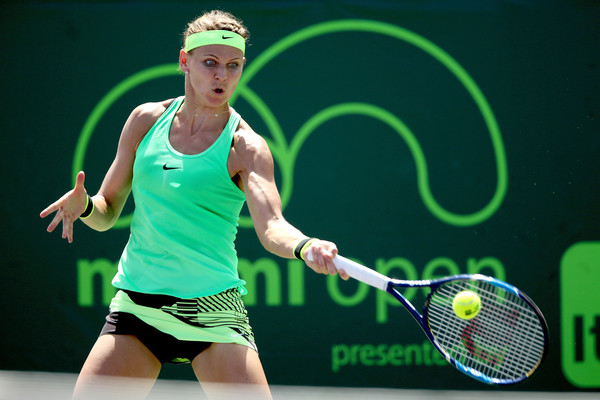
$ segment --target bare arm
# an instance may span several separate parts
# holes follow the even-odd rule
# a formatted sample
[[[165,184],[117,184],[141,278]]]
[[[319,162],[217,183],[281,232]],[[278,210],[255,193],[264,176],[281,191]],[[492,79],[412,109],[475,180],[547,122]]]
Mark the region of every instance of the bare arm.
[[[264,247],[272,253],[285,258],[294,258],[294,248],[302,240],[308,237],[286,221],[282,214],[281,199],[274,178],[274,162],[270,151],[264,139],[250,130],[240,130],[236,135],[232,157],[238,163],[239,171],[249,210],[259,239]],[[337,248],[334,243],[322,240],[316,240],[305,250],[312,252],[314,261],[306,261],[307,265],[318,273],[329,274],[334,274],[338,272],[331,259],[337,255]],[[348,279],[347,275],[343,273],[341,278]]]
[[[104,179],[99,192],[92,199],[94,203],[94,212],[87,218],[82,220],[85,224],[98,231],[105,231],[112,227],[120,215],[131,190],[132,171],[135,158],[135,152],[139,143],[158,117],[166,108],[168,102],[162,103],[149,103],[139,106],[132,112],[124,126],[120,138],[116,156]],[[54,212],[57,212],[46,230],[51,233],[62,221],[63,229],[62,237],[68,239],[70,244],[73,240],[73,224],[85,210],[87,194],[84,184],[86,175],[81,171],[77,177],[75,187],[41,212],[40,216],[45,217]]]

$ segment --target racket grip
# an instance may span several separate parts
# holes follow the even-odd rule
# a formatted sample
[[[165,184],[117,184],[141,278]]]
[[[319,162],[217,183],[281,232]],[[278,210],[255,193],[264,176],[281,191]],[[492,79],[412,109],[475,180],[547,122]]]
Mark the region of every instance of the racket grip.
[[[342,256],[338,255],[332,260],[338,271],[343,270],[351,277],[364,283],[386,292],[390,278],[378,272]],[[309,252],[307,256],[309,262],[313,260],[312,252]]]

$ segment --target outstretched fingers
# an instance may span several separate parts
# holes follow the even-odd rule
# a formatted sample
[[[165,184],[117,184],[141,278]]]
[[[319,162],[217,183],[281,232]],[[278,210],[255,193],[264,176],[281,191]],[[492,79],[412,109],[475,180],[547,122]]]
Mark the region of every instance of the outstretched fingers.
[[[73,224],[75,219],[72,218],[72,216],[66,215],[64,217],[63,215],[62,226],[63,226],[62,237],[63,239],[67,239],[69,243],[73,243]]]
[[[62,202],[62,198],[45,208],[40,214],[40,217],[43,218],[47,217],[47,216],[56,211],[60,210]]]
[[[48,225],[47,230],[49,232],[53,232],[55,228],[56,228],[63,218],[63,211],[59,204],[56,208],[54,204],[44,210],[40,215],[43,218],[55,211],[56,211],[56,213],[50,224]]]
[[[73,225],[75,220],[79,217],[86,207],[87,197],[87,193],[84,187],[85,175],[81,170],[76,177],[76,183],[74,189],[65,194],[61,198],[50,205],[40,213],[40,217],[44,218],[55,212],[56,213],[47,228],[47,232],[53,232],[61,222],[63,226],[62,233],[63,238],[68,239],[69,243],[73,243]]]

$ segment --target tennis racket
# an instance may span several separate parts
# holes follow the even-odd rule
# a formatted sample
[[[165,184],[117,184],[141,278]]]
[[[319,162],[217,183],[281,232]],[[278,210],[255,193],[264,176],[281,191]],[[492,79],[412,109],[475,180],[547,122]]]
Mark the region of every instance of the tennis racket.
[[[343,270],[351,277],[393,295],[412,315],[419,324],[433,345],[445,358],[448,362],[467,375],[485,383],[503,385],[516,383],[525,380],[535,372],[547,352],[548,346],[548,328],[542,313],[529,297],[512,285],[484,275],[458,275],[432,280],[419,280],[413,281],[393,279],[339,255],[332,259],[338,270]],[[477,293],[481,300],[480,310],[474,318],[467,320],[459,318],[453,310],[452,303],[455,296],[464,289]],[[399,291],[403,288],[422,288],[428,286],[431,290],[426,299],[421,314]]]

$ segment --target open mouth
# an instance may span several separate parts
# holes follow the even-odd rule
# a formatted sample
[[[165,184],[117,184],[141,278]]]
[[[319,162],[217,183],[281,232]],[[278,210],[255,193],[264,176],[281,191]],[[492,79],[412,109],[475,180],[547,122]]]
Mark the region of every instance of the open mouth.
[[[225,91],[221,88],[218,88],[214,89],[214,92],[217,94],[223,94],[224,92]]]

